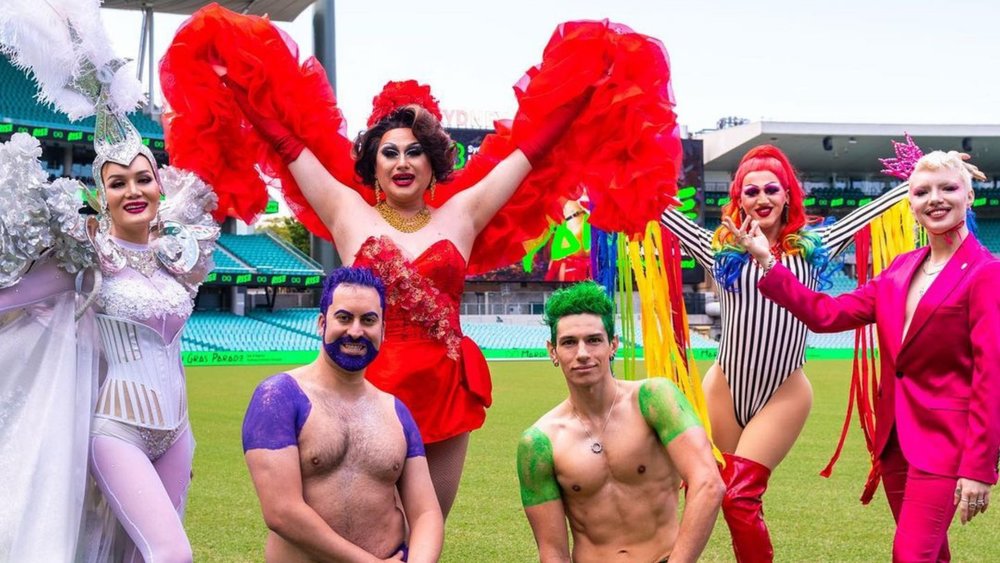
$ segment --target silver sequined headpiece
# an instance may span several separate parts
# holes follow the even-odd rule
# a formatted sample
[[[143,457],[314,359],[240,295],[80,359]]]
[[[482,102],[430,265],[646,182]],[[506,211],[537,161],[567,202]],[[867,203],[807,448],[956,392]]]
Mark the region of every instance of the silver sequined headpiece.
[[[213,191],[192,174],[169,168],[160,171],[151,151],[145,145],[127,115],[145,102],[142,85],[126,60],[116,55],[100,17],[100,2],[73,0],[0,0],[0,54],[7,55],[16,66],[32,73],[39,87],[38,99],[65,114],[72,121],[96,115],[93,174],[97,188],[95,198],[88,189],[88,201],[99,213],[98,220],[84,223],[77,212],[77,184],[63,178],[50,183],[38,160],[42,153],[38,141],[25,134],[16,134],[0,148],[0,287],[17,283],[29,264],[48,248],[54,248],[62,266],[72,273],[89,264],[94,249],[101,266],[115,272],[125,265],[120,248],[111,241],[106,191],[101,172],[109,161],[128,168],[138,155],[144,155],[161,190],[168,198],[159,208],[149,246],[164,267],[177,276],[191,276],[189,290],[193,290],[211,268],[212,243],[219,234],[209,212],[215,207]]]
[[[93,174],[102,211],[106,209],[107,201],[101,172],[106,163],[111,162],[127,167],[140,154],[147,158],[158,184],[162,186],[157,169],[157,163],[151,151],[143,143],[138,131],[125,114],[129,107],[113,103],[111,93],[116,74],[129,63],[127,59],[119,58],[111,58],[98,68],[88,59],[84,58],[80,63],[80,72],[69,86],[94,103],[95,122],[94,143],[96,157],[93,163]],[[85,42],[71,22],[66,21],[71,40],[77,47]]]
[[[106,95],[102,91],[96,110],[94,141],[96,157],[93,163],[93,175],[102,211],[108,205],[102,175],[103,166],[109,162],[128,167],[139,154],[148,160],[158,185],[163,185],[159,177],[157,163],[150,149],[144,144],[137,130],[127,117],[112,112],[106,102]]]

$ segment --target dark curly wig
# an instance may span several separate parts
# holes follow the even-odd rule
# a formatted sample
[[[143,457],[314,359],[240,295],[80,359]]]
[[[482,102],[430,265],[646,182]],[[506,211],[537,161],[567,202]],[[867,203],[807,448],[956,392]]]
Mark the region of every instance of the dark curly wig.
[[[370,187],[375,186],[375,165],[381,139],[387,131],[399,128],[409,128],[420,143],[431,164],[434,178],[439,182],[447,181],[454,169],[456,149],[453,142],[436,118],[418,105],[407,105],[399,108],[370,128],[359,134],[354,143],[355,172],[362,183]]]

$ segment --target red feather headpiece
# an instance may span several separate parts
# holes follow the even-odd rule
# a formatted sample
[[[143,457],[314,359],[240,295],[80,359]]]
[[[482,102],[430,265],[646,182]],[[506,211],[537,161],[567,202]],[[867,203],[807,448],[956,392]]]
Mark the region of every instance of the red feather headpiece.
[[[399,108],[408,105],[415,104],[420,106],[432,114],[440,121],[442,117],[438,102],[431,94],[430,87],[426,85],[420,85],[414,79],[404,81],[393,81],[387,82],[380,93],[373,98],[373,111],[367,122],[369,128],[373,126]]]

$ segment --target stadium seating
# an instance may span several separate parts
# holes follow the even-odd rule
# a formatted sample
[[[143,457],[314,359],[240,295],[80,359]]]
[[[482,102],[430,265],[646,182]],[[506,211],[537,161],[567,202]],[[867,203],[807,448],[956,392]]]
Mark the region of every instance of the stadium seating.
[[[977,219],[979,234],[979,238],[987,248],[995,254],[1000,253],[1000,219]]]
[[[62,114],[47,106],[39,104],[35,97],[37,89],[32,78],[28,77],[24,72],[13,66],[5,56],[0,56],[0,82],[3,86],[3,94],[0,98],[0,118],[22,124],[29,125],[62,128],[91,132],[94,128],[94,117],[72,123]],[[161,125],[147,114],[139,112],[128,115],[142,136],[146,138],[163,139],[163,131]]]
[[[855,342],[855,332],[853,330],[844,332],[829,334],[820,334],[809,332],[807,336],[807,348],[836,349],[853,349]]]
[[[242,351],[309,350],[317,348],[316,320],[319,310],[315,308],[303,308],[274,311],[254,310],[244,317],[222,312],[196,312],[191,318],[183,336],[183,347],[185,351],[208,351],[219,350]],[[540,322],[536,325],[526,325],[495,323],[463,323],[463,332],[484,349],[540,349],[550,337],[549,328]],[[692,346],[697,349],[714,349],[718,347],[717,343],[698,334],[691,332]],[[640,333],[638,345],[642,345]]]
[[[249,267],[234,257],[222,247],[217,246],[213,254],[213,258],[215,265],[214,272],[221,273],[245,273],[251,271]]]
[[[849,292],[857,288],[857,282],[855,279],[848,277],[841,269],[836,272],[832,278],[833,286],[824,292],[834,296]]]
[[[319,342],[315,331],[318,308],[280,310],[273,312],[257,310],[244,317],[222,312],[198,312],[193,315],[186,328],[183,337],[183,350],[188,351],[245,351],[314,350]],[[541,323],[537,325],[521,325],[498,323],[463,323],[463,332],[484,349],[534,349],[542,347],[550,337],[549,328]],[[854,349],[854,331],[832,334],[819,334],[808,332],[806,347],[824,349]],[[693,349],[718,349],[718,343],[692,331],[690,337]]]
[[[276,311],[256,310],[248,314],[250,317],[278,328],[302,335],[312,336],[316,335],[316,326],[319,308],[306,308],[304,309],[287,309]]]
[[[318,338],[315,334],[307,335],[275,326],[250,317],[245,317],[223,312],[198,312],[193,315],[186,326],[182,339],[183,351],[210,351],[217,350],[240,351],[311,350],[317,348]]]
[[[549,327],[540,323],[536,325],[520,325],[497,323],[464,323],[463,332],[478,344],[481,348],[498,349],[529,349],[543,347],[551,337]]]
[[[712,340],[692,331],[690,334],[691,347],[695,349],[718,349],[718,342]]]
[[[219,245],[223,247],[236,258],[260,273],[283,273],[293,275],[313,275],[323,273],[311,260],[289,246],[280,242],[274,237],[267,233],[248,235],[239,235],[224,233],[219,237]]]

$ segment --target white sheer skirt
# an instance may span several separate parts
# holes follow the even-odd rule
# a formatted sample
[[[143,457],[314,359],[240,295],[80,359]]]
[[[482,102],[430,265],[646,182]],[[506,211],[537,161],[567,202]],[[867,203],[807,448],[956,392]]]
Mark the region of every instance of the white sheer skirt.
[[[5,313],[0,328],[0,365],[3,369],[0,379],[0,473],[4,481],[0,491],[0,561],[71,561],[76,550],[87,479],[87,450],[96,383],[97,359],[93,313],[86,314],[78,323],[73,320],[77,294],[69,290],[23,309]]]

